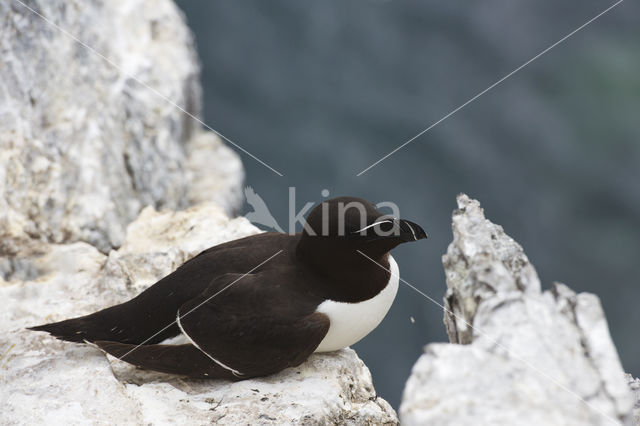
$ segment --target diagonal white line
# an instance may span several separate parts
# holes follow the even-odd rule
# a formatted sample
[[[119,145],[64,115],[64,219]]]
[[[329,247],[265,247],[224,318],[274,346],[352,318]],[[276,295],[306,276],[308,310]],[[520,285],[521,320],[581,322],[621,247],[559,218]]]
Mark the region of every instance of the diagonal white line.
[[[145,83],[135,76],[126,72],[118,65],[113,61],[92,47],[82,41],[43,15],[27,5],[22,0],[13,0],[40,18],[48,24],[91,52],[101,58],[123,75],[131,79],[152,92],[165,101],[209,130],[215,133],[220,137],[238,149],[278,175],[282,177],[284,175],[242,147],[189,112],[180,106],[151,86]]]
[[[273,255],[256,266],[211,296],[190,310],[181,317],[183,318],[191,313],[236,283],[246,276],[250,274],[257,269],[268,262],[284,251],[281,249]],[[121,360],[141,346],[142,346],[155,337],[170,327],[174,325],[177,321],[175,320],[139,344],[117,359]]]
[[[591,404],[575,392],[565,386],[557,380],[542,371],[526,360],[520,357],[503,345],[493,339],[486,333],[482,330],[469,324],[465,319],[460,317],[432,298],[417,288],[370,257],[358,249],[357,252],[386,271],[417,292],[432,302],[457,319],[463,322],[471,329],[477,332],[483,336],[496,346],[502,349],[512,357],[524,364],[542,377],[547,379],[578,399],[588,407],[604,416],[615,424],[619,424],[619,422],[597,407]]]
[[[456,113],[518,72],[548,52],[574,35],[617,6],[625,0],[618,0],[618,1],[565,36],[533,57],[480,92],[444,116],[416,135],[397,147],[393,150],[360,172],[355,176],[360,176],[404,147]]]

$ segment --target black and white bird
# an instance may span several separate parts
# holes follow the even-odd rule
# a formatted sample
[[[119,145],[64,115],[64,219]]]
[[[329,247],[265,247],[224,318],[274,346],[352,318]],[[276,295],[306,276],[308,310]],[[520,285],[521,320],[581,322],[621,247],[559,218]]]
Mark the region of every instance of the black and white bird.
[[[293,235],[278,233],[263,233],[217,245],[202,252],[131,300],[86,316],[30,328],[39,331],[45,331],[62,340],[94,344],[109,354],[142,368],[197,378],[218,378],[236,380],[268,375],[302,363],[313,353],[338,350],[354,344],[368,334],[381,322],[394,300],[398,287],[398,266],[389,251],[401,243],[419,240],[428,237],[423,229],[414,223],[383,215],[367,200],[351,197],[340,197],[321,203],[308,214],[304,231]],[[187,338],[184,344],[164,344],[160,342],[182,334]]]

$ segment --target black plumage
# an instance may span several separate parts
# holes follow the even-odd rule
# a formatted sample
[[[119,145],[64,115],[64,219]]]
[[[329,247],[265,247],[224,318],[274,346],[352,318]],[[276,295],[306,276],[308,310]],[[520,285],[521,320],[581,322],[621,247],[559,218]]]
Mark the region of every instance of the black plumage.
[[[60,339],[75,342],[91,342],[110,354],[139,367],[192,377],[222,378],[235,380],[270,374],[301,363],[317,348],[329,329],[330,319],[315,309],[325,300],[355,303],[369,299],[379,293],[389,281],[389,272],[365,257],[363,253],[388,268],[387,252],[400,243],[426,238],[426,233],[416,224],[406,221],[388,219],[365,200],[349,196],[326,201],[309,214],[305,231],[293,235],[278,233],[264,233],[224,243],[205,250],[131,300],[86,316],[30,328],[39,331],[45,331]],[[182,332],[190,339],[191,344],[171,345],[159,343]],[[341,212],[338,206],[355,202],[364,206],[364,216],[354,209]]]

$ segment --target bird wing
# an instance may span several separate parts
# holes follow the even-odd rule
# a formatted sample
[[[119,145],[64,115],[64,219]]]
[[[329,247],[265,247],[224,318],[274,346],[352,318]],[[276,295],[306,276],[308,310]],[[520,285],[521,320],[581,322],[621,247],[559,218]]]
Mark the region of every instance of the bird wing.
[[[119,359],[139,367],[160,372],[185,376],[193,378],[204,378],[238,380],[230,371],[215,363],[200,350],[191,344],[171,345],[161,344],[139,345],[108,341],[96,341],[95,345],[102,350]]]
[[[251,186],[245,186],[244,191],[245,197],[248,203],[253,207],[255,203],[259,202],[259,197]]]
[[[176,320],[182,332],[192,343],[183,345],[149,344],[140,345],[111,341],[99,340],[94,343],[104,351],[122,360],[142,368],[197,378],[211,378],[237,380],[275,373],[285,368],[301,364],[318,346],[329,329],[329,319],[325,314],[315,313],[316,303],[312,300],[305,304],[294,304],[284,297],[293,287],[278,283],[273,274],[267,273],[253,274],[225,274],[217,278],[198,296],[183,304],[178,311]]]
[[[254,211],[259,213],[263,215],[267,214],[269,218],[272,216],[265,202],[254,190],[251,186],[247,186],[244,191],[248,204],[254,208]]]
[[[192,343],[215,363],[231,372],[239,379],[271,374],[288,367],[300,365],[317,348],[329,329],[329,320],[326,315],[314,312],[317,304],[295,304],[290,301],[290,293],[292,286],[279,282],[275,273],[267,271],[254,274],[226,274],[218,279],[199,296],[182,305],[178,311],[177,320],[182,331]]]
[[[274,229],[282,234],[284,232],[275,219],[264,201],[253,189],[251,186],[245,186],[244,192],[247,202],[254,210],[248,213],[244,216],[252,222]]]
[[[244,243],[233,248],[225,244],[209,248],[186,262],[175,271],[162,279],[131,300],[82,317],[74,318],[55,323],[42,325],[29,328],[36,331],[45,331],[62,340],[81,343],[87,341],[91,342],[102,341],[118,342],[125,344],[155,344],[181,333],[175,322],[176,314],[180,306],[202,293],[212,282],[211,275],[234,264],[235,259],[239,259],[236,263],[242,265],[246,256]],[[247,262],[255,262],[253,258]]]

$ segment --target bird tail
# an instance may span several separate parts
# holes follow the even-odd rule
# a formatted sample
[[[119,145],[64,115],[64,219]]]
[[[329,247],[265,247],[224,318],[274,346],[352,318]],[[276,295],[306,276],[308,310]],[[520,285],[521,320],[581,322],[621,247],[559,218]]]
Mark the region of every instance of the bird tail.
[[[151,321],[135,320],[126,315],[126,304],[117,305],[89,315],[53,323],[27,328],[30,330],[47,332],[61,340],[81,343],[85,342],[106,341],[118,342],[130,344],[137,344],[146,343],[153,344],[174,336],[180,333],[178,325],[165,318],[164,323],[160,321]]]
[[[87,339],[86,332],[81,331],[77,334],[75,330],[85,328],[82,324],[82,318],[77,318],[54,323],[41,325],[27,328],[28,330],[39,331],[45,331],[57,338],[63,340],[82,343],[86,340],[93,341],[93,339]]]

